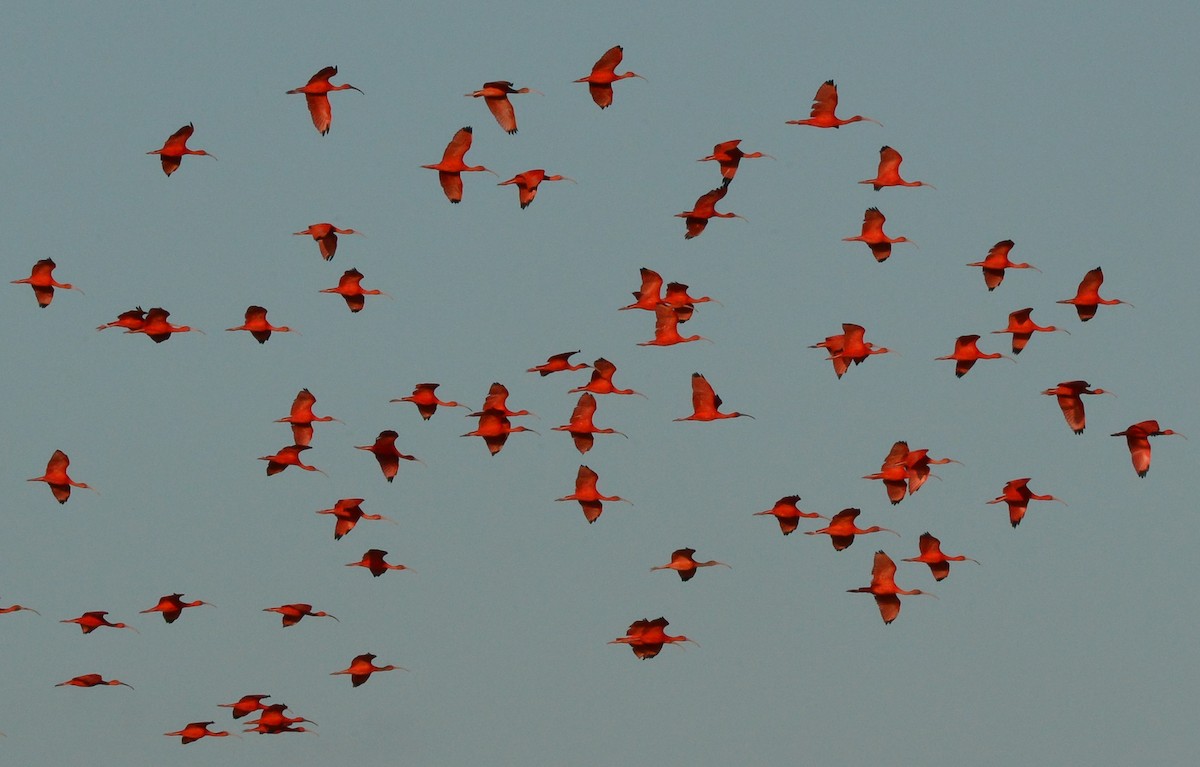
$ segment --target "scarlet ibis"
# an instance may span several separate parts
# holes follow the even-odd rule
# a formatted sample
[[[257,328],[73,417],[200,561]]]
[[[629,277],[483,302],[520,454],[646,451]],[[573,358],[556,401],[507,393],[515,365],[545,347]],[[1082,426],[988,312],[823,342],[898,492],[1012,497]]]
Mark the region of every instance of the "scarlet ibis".
[[[901,606],[899,595],[924,595],[935,596],[919,589],[907,590],[899,589],[894,580],[896,566],[894,561],[881,550],[875,553],[872,571],[872,580],[869,586],[848,590],[849,593],[869,593],[873,595],[884,623],[889,625],[898,616]]]
[[[906,181],[900,176],[899,168],[903,158],[896,150],[888,146],[883,146],[880,151],[880,159],[876,178],[863,180],[857,183],[864,184],[872,184],[876,192],[886,186],[900,186],[917,187],[924,186],[935,188],[930,184],[919,181]]]
[[[464,95],[468,97],[483,98],[487,106],[501,128],[511,135],[517,133],[517,124],[513,107],[508,98],[508,95],[534,93],[544,95],[540,91],[527,87],[514,90],[512,81],[491,81],[484,84],[481,89]]]
[[[217,158],[204,150],[194,150],[187,147],[187,142],[194,132],[194,125],[189,123],[178,130],[167,139],[161,149],[150,151],[147,155],[160,155],[162,168],[165,174],[169,177],[179,168],[183,155],[196,155]]]
[[[12,284],[29,284],[32,288],[40,308],[46,308],[53,300],[55,288],[75,290],[83,294],[82,290],[70,284],[57,282],[53,276],[53,271],[56,267],[55,262],[49,258],[39,260],[35,263],[29,277],[11,281]]]
[[[823,83],[815,94],[810,114],[810,118],[801,120],[789,120],[785,124],[804,125],[821,128],[839,128],[843,125],[861,121],[868,121],[883,126],[876,120],[859,114],[844,120],[838,118],[835,113],[838,102],[838,93],[836,84],[832,79]]]
[[[1145,477],[1148,473],[1151,460],[1151,449],[1149,437],[1155,436],[1174,435],[1186,438],[1181,434],[1170,429],[1161,429],[1157,420],[1147,420],[1132,425],[1122,431],[1114,433],[1110,436],[1125,436],[1134,468],[1139,477]]]
[[[371,653],[365,653],[355,657],[348,668],[340,671],[331,672],[330,675],[351,675],[352,687],[357,687],[365,683],[373,673],[394,670],[402,670],[406,671],[409,669],[393,665],[377,666],[372,663],[377,656]]]
[[[472,128],[467,126],[458,130],[447,146],[441,162],[422,166],[422,168],[433,169],[439,171],[439,180],[445,195],[450,202],[456,204],[461,202],[463,191],[461,172],[487,172],[495,174],[495,172],[483,166],[467,166],[464,161],[465,153],[470,149],[472,142]]]
[[[722,566],[730,568],[728,564],[714,560],[701,562],[694,560],[695,549],[689,548],[677,549],[672,553],[670,562],[664,565],[652,567],[650,571],[665,570],[675,570],[682,581],[689,581],[696,573],[698,568],[713,566]]]
[[[332,259],[336,253],[338,242],[337,234],[345,234],[366,236],[362,233],[350,228],[341,229],[329,222],[313,223],[304,230],[292,234],[297,235],[309,235],[318,245],[320,253],[324,260],[328,261]]]
[[[755,418],[748,414],[735,411],[722,414],[719,410],[723,403],[705,377],[697,372],[692,374],[691,380],[693,413],[688,416],[672,419],[676,421],[709,421],[741,417]]]
[[[1008,254],[1014,246],[1013,240],[1004,240],[997,243],[991,248],[983,261],[965,264],[970,267],[981,267],[987,289],[992,292],[1003,281],[1006,269],[1032,269],[1040,273],[1040,269],[1028,263],[1013,263],[1008,258]]]
[[[363,93],[360,89],[347,83],[339,85],[332,85],[330,79],[338,74],[338,68],[334,66],[328,66],[315,73],[304,86],[287,91],[287,94],[304,94],[314,126],[321,135],[326,135],[330,129],[332,118],[331,109],[328,97],[329,92],[351,89]]]
[[[603,510],[603,501],[620,501],[632,504],[632,502],[618,496],[605,496],[597,490],[598,474],[585,465],[581,465],[578,470],[575,485],[575,493],[555,499],[557,501],[566,501],[575,500],[580,504],[585,518],[589,524],[594,523],[599,517]]]
[[[1086,426],[1086,415],[1081,395],[1093,395],[1106,394],[1117,396],[1112,392],[1099,388],[1089,389],[1090,384],[1086,381],[1080,380],[1059,382],[1056,387],[1044,390],[1041,394],[1056,397],[1065,419],[1070,428],[1077,434],[1082,434]]]
[[[613,96],[612,83],[622,79],[635,77],[645,80],[642,76],[631,71],[619,74],[615,73],[615,68],[620,64],[623,58],[623,47],[618,45],[609,49],[594,65],[590,74],[586,77],[575,80],[576,83],[588,83],[590,93],[594,101],[601,109],[605,109],[612,104]]]

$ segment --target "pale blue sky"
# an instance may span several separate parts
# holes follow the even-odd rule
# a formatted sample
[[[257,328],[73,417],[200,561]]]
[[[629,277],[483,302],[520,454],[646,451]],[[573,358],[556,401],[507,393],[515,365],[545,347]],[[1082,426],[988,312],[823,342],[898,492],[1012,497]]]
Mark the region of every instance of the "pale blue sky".
[[[1118,2],[1056,12],[1031,2],[984,11],[943,3],[564,5],[289,3],[251,9],[223,2],[164,7],[55,3],[9,9],[1,61],[9,83],[0,147],[7,280],[52,257],[60,280],[78,285],[39,310],[28,286],[6,286],[0,309],[6,352],[0,478],[10,503],[0,558],[0,606],[20,602],[42,611],[0,616],[4,663],[0,750],[7,764],[321,764],[394,760],[427,765],[798,764],[1184,764],[1200,749],[1195,727],[1195,525],[1197,272],[1190,226],[1196,216],[1195,87],[1200,10],[1184,2],[1138,10]],[[524,369],[571,348],[618,365],[617,382],[649,397],[601,397],[596,421],[630,437],[601,436],[583,458],[553,426],[566,423],[586,372],[537,377]],[[387,402],[433,380],[442,396],[478,407],[493,380],[541,418],[491,458],[460,409],[422,421],[412,406]],[[724,302],[700,306],[685,330],[714,342],[649,349],[650,313],[621,312],[643,266]],[[870,597],[845,591],[868,584],[873,551],[912,558],[924,530],[972,558],[935,585],[926,566],[901,562],[896,581],[940,597],[904,599],[900,618],[885,627]],[[184,747],[160,734],[203,719],[234,726],[222,703],[262,692],[319,724],[319,734],[208,739]],[[861,522],[895,528],[835,554],[825,537],[782,536],[773,520],[751,515],[796,492],[811,512],[861,507]],[[716,164],[694,162],[730,138],[778,159],[746,161],[718,209],[743,214],[685,242],[679,213],[720,181]],[[319,424],[307,460],[329,473],[266,476],[257,458],[291,442],[281,418],[304,386],[343,424]],[[894,508],[871,474],[897,438],[962,461]],[[947,361],[956,336],[979,332],[984,351],[1007,351],[1006,314],[1031,305],[1034,319],[1072,332],[1036,336],[1017,362],[984,361],[960,381]],[[501,175],[467,174],[462,204],[448,205],[429,165],[462,125],[475,127],[469,160]],[[661,616],[701,645],[640,662],[613,640],[634,620]],[[868,340],[895,350],[836,377],[815,344],[846,322],[864,324]],[[174,321],[203,329],[162,343],[94,328],[134,305],[167,307]],[[365,93],[333,93],[333,130],[318,136],[295,89],[328,64]],[[613,107],[600,111],[577,80],[615,43],[640,79],[617,82]],[[1119,395],[1088,399],[1088,431],[1075,437],[1044,388],[1080,377]],[[1138,479],[1117,431],[1151,417],[1193,439],[1156,438],[1150,476]],[[794,126],[825,79],[838,81],[842,113],[879,119],[831,131]],[[544,92],[513,97],[521,132],[508,137],[470,92],[495,79]],[[1082,325],[1062,300],[1098,264],[1107,277],[1101,294],[1129,301]],[[599,472],[601,491],[626,497],[590,526],[568,495],[580,462]],[[694,370],[748,420],[685,424]],[[870,205],[886,213],[888,234],[912,238],[881,265],[852,237]],[[36,477],[55,448],[69,453],[73,478],[94,485],[60,508]],[[1043,272],[1015,271],[991,294],[973,263],[1000,239]],[[405,464],[391,486],[361,450],[386,428],[427,465]],[[318,294],[352,266],[389,294],[352,316],[338,297]],[[220,158],[187,157],[169,180],[149,152],[184,123],[196,124],[191,144]],[[1016,531],[993,499],[1010,478],[1070,504],[1034,504]],[[337,543],[321,510],[348,496],[399,524],[365,522]],[[869,189],[881,144],[904,154],[903,174],[938,189]],[[533,167],[579,181],[546,185],[528,210],[496,182]],[[651,568],[685,545],[733,567],[702,570],[690,583]],[[365,651],[412,670],[379,675],[358,689],[330,673]],[[359,230],[327,264],[297,231],[322,220]],[[296,330],[259,345],[235,327],[249,303]],[[171,625],[139,612],[173,591],[210,602]],[[340,617],[284,628],[263,607],[304,601]],[[373,578],[350,563],[371,547],[416,570]],[[87,610],[106,610],[141,634],[58,624]],[[56,689],[53,684],[92,671],[137,688]]]

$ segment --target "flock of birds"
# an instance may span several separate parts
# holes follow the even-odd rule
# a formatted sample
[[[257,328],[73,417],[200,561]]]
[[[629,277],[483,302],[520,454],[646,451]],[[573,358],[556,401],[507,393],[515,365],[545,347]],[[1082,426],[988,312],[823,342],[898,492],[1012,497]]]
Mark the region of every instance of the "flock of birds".
[[[643,394],[615,385],[616,365],[602,356],[589,363],[571,361],[579,350],[554,354],[526,371],[544,377],[590,369],[588,381],[568,390],[579,397],[567,423],[551,428],[568,434],[581,456],[591,450],[596,435],[627,435],[594,423],[600,397]],[[508,407],[509,388],[498,382],[492,384],[478,409],[438,397],[438,383],[417,383],[410,395],[390,401],[415,405],[421,418],[428,421],[442,408],[465,408],[477,426],[461,435],[480,437],[493,457],[502,451],[511,434],[534,431],[512,421],[532,413]],[[693,319],[699,305],[716,299],[691,295],[687,284],[665,281],[657,271],[643,267],[633,302],[618,309],[653,313],[653,336],[639,346],[667,346],[709,339],[680,333],[680,327]],[[846,508],[829,517],[799,508],[800,495],[787,495],[756,515],[775,517],[783,536],[796,532],[803,520],[824,519],[825,527],[803,531],[807,536],[828,535],[836,552],[849,548],[857,536],[894,531],[877,525],[858,527],[859,508]],[[712,154],[699,160],[719,163],[721,182],[678,216],[685,219],[685,239],[702,235],[711,219],[741,217],[715,209],[733,186],[742,159],[772,158],[763,152],[744,153],[737,139],[715,144]],[[882,481],[888,501],[898,505],[933,476],[931,467],[958,461],[931,457],[927,448],[913,449],[903,440],[893,443],[878,471],[863,478]],[[277,420],[290,426],[291,442],[263,459],[268,477],[294,469],[321,472],[302,458],[314,439],[314,424],[338,419],[313,413],[317,398],[306,387],[295,396],[288,415]],[[308,718],[287,715],[287,705],[263,703],[270,695],[254,693],[217,706],[231,708],[234,720],[254,714],[245,732],[268,734],[304,731]],[[812,345],[825,351],[838,379],[872,356],[892,351],[865,340],[865,327],[845,322],[839,332]],[[896,582],[897,563],[881,549],[874,554],[869,585],[848,590],[872,595],[885,625],[899,617],[901,596],[928,594],[920,589],[902,589]],[[464,193],[462,173],[495,171],[465,162],[473,140],[473,128],[463,127],[452,136],[440,162],[422,166],[437,171],[442,192],[451,203],[460,203]],[[170,313],[162,307],[138,307],[123,312],[96,330],[117,328],[161,343],[194,328],[169,322]],[[326,67],[288,94],[304,94],[315,130],[326,135],[332,125],[331,92],[359,89],[347,83],[333,85],[337,67]],[[665,645],[693,640],[667,633],[667,619],[635,619],[611,644],[627,644],[638,659],[654,658]],[[642,75],[616,72],[624,51],[617,45],[606,52],[578,83],[586,83],[594,103],[603,110],[613,104],[613,83]],[[692,411],[673,420],[706,422],[754,416],[727,409],[704,374],[691,375]],[[1042,393],[1056,398],[1069,427],[1078,435],[1086,429],[1083,395],[1112,394],[1083,380],[1063,381]],[[599,492],[599,473],[580,464],[572,492],[555,500],[578,503],[588,524],[601,518],[604,503],[629,501]],[[466,97],[482,98],[502,130],[515,135],[518,123],[510,96],[541,92],[494,80]],[[838,91],[832,79],[818,86],[809,117],[788,123],[824,129],[877,120],[863,116],[837,117]],[[1146,419],[1112,435],[1126,438],[1135,472],[1145,478],[1151,462],[1150,437],[1178,434]],[[877,207],[865,209],[861,234],[843,239],[865,243],[879,263],[889,259],[893,244],[909,241],[884,234],[885,216]],[[372,454],[389,484],[397,476],[401,462],[421,460],[398,449],[399,432],[383,429],[372,444],[354,447]],[[1081,321],[1093,319],[1099,306],[1127,303],[1099,296],[1104,274],[1099,267],[1086,272],[1074,296],[1057,302],[1074,306]],[[59,504],[70,500],[72,488],[93,489],[69,476],[70,458],[62,449],[53,452],[42,475],[28,480],[46,483]],[[919,537],[918,554],[901,561],[927,565],[936,582],[949,577],[950,563],[977,560],[942,552],[940,539],[927,531]],[[1037,269],[1008,259],[1015,243],[1008,239],[995,244],[984,260],[967,265],[981,268],[987,290],[997,290],[1009,269]],[[1021,523],[1031,500],[1061,500],[1031,491],[1028,477],[1009,480],[991,504],[1006,503],[1013,528]],[[362,519],[390,521],[383,515],[363,512],[364,498],[345,498],[316,513],[334,517],[334,539],[348,535]],[[189,122],[148,155],[158,155],[167,177],[179,170],[185,155],[213,156],[188,146],[195,127]],[[54,278],[55,262],[48,258],[36,262],[29,277],[12,282],[31,285],[39,307],[49,307],[57,289],[80,290]],[[884,145],[875,177],[858,182],[874,188],[932,186],[900,176],[901,153]],[[991,333],[1012,335],[1011,354],[1020,355],[1035,333],[1066,330],[1034,323],[1028,307],[1011,312],[1007,327]],[[979,350],[980,335],[960,335],[951,353],[936,359],[954,361],[956,376],[965,376],[978,361],[1012,356]],[[326,293],[341,295],[352,313],[364,310],[366,297],[385,293],[363,287],[364,274],[351,268]],[[517,186],[521,209],[534,203],[541,183],[574,179],[533,168],[498,184]],[[325,262],[336,257],[339,236],[362,233],[322,221],[294,234],[313,238]],[[242,324],[226,330],[249,332],[260,344],[292,328],[270,324],[266,307],[248,306]],[[672,551],[669,561],[650,570],[673,570],[686,582],[701,568],[730,565],[716,560],[697,561],[693,547]],[[362,653],[333,675],[348,675],[356,688],[374,673],[402,669],[393,665],[376,666],[374,653]],[[142,613],[159,613],[168,624],[179,619],[184,609],[211,604],[169,593]],[[282,616],[282,627],[292,627],[306,617],[336,617],[305,602],[262,608]],[[137,629],[108,619],[108,611],[93,610],[60,622],[77,624],[85,635],[102,628]],[[193,722],[166,734],[188,743],[206,737],[231,735],[210,720]],[[387,562],[385,550],[371,547],[355,565],[377,577],[408,567]],[[55,685],[81,687],[131,685],[88,672]],[[0,614],[36,610],[16,604],[0,609]]]

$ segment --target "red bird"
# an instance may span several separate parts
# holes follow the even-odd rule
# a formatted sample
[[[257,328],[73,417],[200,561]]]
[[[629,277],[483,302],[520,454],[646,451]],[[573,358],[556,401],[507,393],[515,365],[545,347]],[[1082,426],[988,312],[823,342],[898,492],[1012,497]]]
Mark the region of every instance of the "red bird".
[[[1151,449],[1149,437],[1154,436],[1174,435],[1183,437],[1183,435],[1170,429],[1161,430],[1157,420],[1147,420],[1131,425],[1125,430],[1114,433],[1110,436],[1125,436],[1130,453],[1133,466],[1139,477],[1145,477],[1148,473],[1151,460]]]
[[[930,184],[919,181],[906,181],[899,175],[899,168],[903,159],[899,152],[888,146],[883,146],[880,151],[880,160],[876,178],[863,180],[857,183],[864,184],[872,184],[876,192],[887,186],[900,186],[917,187],[924,186],[935,188]]]
[[[467,97],[484,98],[487,106],[502,129],[511,135],[517,133],[517,125],[513,106],[507,97],[511,94],[519,94],[536,93],[543,95],[540,91],[527,87],[515,90],[511,81],[493,81],[485,83],[481,89],[464,95]]]
[[[334,539],[339,540],[346,534],[352,530],[360,520],[365,519],[369,520],[395,522],[389,518],[382,515],[373,515],[364,513],[361,508],[361,503],[365,500],[360,498],[348,498],[338,500],[333,508],[317,511],[316,514],[328,514],[335,517]]]
[[[114,679],[105,681],[100,674],[91,673],[74,677],[61,683],[56,684],[55,686],[73,686],[87,688],[98,686],[126,686],[134,690],[132,686],[119,680]]]
[[[126,311],[119,314],[117,320],[105,324],[97,327],[97,331],[101,331],[109,328],[118,327],[124,328],[128,330],[139,329],[143,327],[145,323],[145,316],[146,312],[139,306],[134,309]]]
[[[251,305],[245,310],[245,321],[243,325],[227,329],[227,331],[249,331],[260,344],[264,344],[270,337],[273,332],[293,332],[288,326],[277,327],[270,324],[266,316],[268,310],[261,306]]]
[[[1051,495],[1037,495],[1026,487],[1031,478],[1019,478],[1007,482],[1001,495],[986,503],[991,504],[1006,503],[1009,508],[1009,518],[1011,526],[1015,529],[1021,522],[1026,512],[1030,500],[1055,501],[1068,505],[1064,501]]]
[[[954,351],[949,355],[935,358],[935,360],[956,360],[955,376],[960,378],[967,374],[977,360],[1004,358],[1014,362],[1013,358],[1001,353],[984,353],[978,350],[976,343],[981,336],[973,334],[961,336],[956,339]]]
[[[1061,382],[1054,388],[1044,390],[1041,394],[1056,397],[1065,419],[1070,428],[1077,434],[1082,434],[1086,425],[1085,409],[1081,399],[1081,395],[1088,395],[1109,394],[1116,397],[1112,392],[1098,388],[1093,390],[1089,388],[1088,382],[1080,380]]]
[[[0,615],[23,611],[29,611],[34,613],[40,615],[38,611],[30,607],[23,606],[18,604],[14,604],[7,607],[0,607]]]
[[[927,531],[920,536],[919,543],[919,556],[912,558],[906,558],[902,561],[924,563],[928,565],[935,580],[940,581],[948,576],[950,569],[950,561],[971,561],[980,564],[977,560],[961,555],[953,556],[944,554],[940,547],[940,540]]]
[[[1009,261],[1008,254],[1014,246],[1013,240],[1005,240],[997,243],[990,249],[984,261],[965,264],[970,267],[981,267],[988,291],[992,291],[1003,282],[1006,269],[1032,269],[1040,273],[1040,269],[1028,263],[1016,263]]]
[[[1080,320],[1086,322],[1094,317],[1099,305],[1112,305],[1123,304],[1133,306],[1127,302],[1115,299],[1105,299],[1100,297],[1098,291],[1104,279],[1102,269],[1098,267],[1086,273],[1078,287],[1076,296],[1070,299],[1060,300],[1055,303],[1075,305]]]
[[[199,600],[188,602],[182,600],[182,594],[177,593],[161,597],[156,605],[139,613],[144,614],[154,612],[160,612],[166,623],[170,624],[179,618],[184,608],[197,607],[202,605],[215,606],[210,603]]]
[[[238,701],[231,703],[218,704],[219,707],[227,707],[232,709],[232,715],[234,719],[241,718],[256,711],[263,710],[267,708],[261,701],[265,698],[272,696],[265,694],[249,694],[241,697]]]
[[[568,359],[573,355],[579,353],[580,349],[553,355],[549,357],[545,363],[529,368],[526,372],[537,372],[543,377],[555,372],[574,371],[590,367],[587,363],[571,364]]]
[[[372,664],[377,655],[366,653],[355,657],[347,669],[330,673],[330,675],[351,675],[352,687],[357,687],[365,683],[373,673],[394,670],[409,670],[402,667],[390,665],[380,667]]]
[[[738,218],[746,220],[743,216],[729,212],[723,213],[715,211],[715,206],[726,194],[728,190],[728,185],[723,185],[700,196],[697,200],[692,210],[682,212],[675,216],[685,218],[686,230],[684,238],[691,239],[702,234],[710,218]]]
[[[188,744],[205,737],[225,737],[232,734],[226,731],[213,731],[208,729],[208,725],[215,723],[209,720],[204,722],[195,722],[187,724],[184,728],[179,731],[164,733],[167,736],[180,736],[182,744]]]
[[[293,603],[270,608],[263,608],[263,611],[277,613],[282,616],[282,627],[288,627],[293,626],[307,616],[318,617],[329,617],[339,622],[336,617],[323,611],[312,611],[312,604],[302,603]]]
[[[684,548],[672,552],[670,563],[660,566],[652,567],[650,571],[665,570],[669,569],[676,571],[682,581],[689,581],[696,573],[698,568],[712,566],[723,566],[730,568],[726,563],[715,561],[698,562],[693,557],[696,549]]]
[[[387,482],[391,483],[398,472],[400,460],[422,462],[414,456],[401,453],[394,445],[399,434],[393,430],[385,430],[380,432],[376,440],[372,445],[356,446],[356,449],[372,452],[375,456]]]
[[[533,169],[519,174],[508,180],[496,185],[517,185],[519,194],[519,201],[521,209],[527,208],[536,197],[539,185],[545,181],[557,181],[566,180],[576,184],[574,179],[561,175],[547,175],[543,169]]]
[[[313,435],[312,423],[321,422],[342,421],[330,416],[315,416],[312,411],[312,407],[317,400],[308,388],[304,388],[295,397],[288,417],[278,419],[274,422],[283,422],[291,424],[295,446],[305,447],[309,446]]]
[[[790,495],[779,499],[772,508],[754,513],[754,515],[770,515],[775,517],[779,524],[782,534],[786,536],[795,531],[801,518],[820,518],[828,521],[828,517],[814,513],[800,510],[796,504],[801,499],[799,495]]]
[[[632,502],[618,496],[604,496],[597,490],[598,474],[587,466],[581,465],[578,470],[575,485],[575,493],[555,499],[557,501],[566,501],[575,500],[580,504],[586,520],[590,524],[596,522],[603,510],[603,501],[620,501],[632,504]]]
[[[341,229],[330,223],[325,222],[312,224],[304,230],[292,234],[297,235],[310,235],[318,244],[320,253],[324,260],[328,261],[332,259],[336,253],[338,242],[337,234],[348,234],[364,236],[361,232],[351,229]]]
[[[862,231],[859,236],[845,237],[842,241],[859,241],[866,244],[877,261],[881,263],[890,257],[893,243],[911,243],[906,237],[892,238],[884,233],[883,228],[886,218],[877,208],[871,207],[865,211],[862,226]]]
[[[327,66],[312,76],[305,85],[285,92],[289,94],[304,94],[314,126],[321,135],[326,135],[330,129],[332,118],[331,109],[328,97],[329,92],[351,89],[363,93],[360,89],[349,84],[335,85],[330,84],[331,77],[338,75],[338,68],[334,66]]]
[[[380,549],[373,548],[366,551],[362,557],[358,562],[349,563],[345,566],[358,566],[363,567],[369,570],[373,577],[378,577],[389,570],[411,570],[405,566],[387,563],[384,559],[388,552]]]
[[[168,311],[160,307],[154,307],[146,313],[141,327],[131,327],[126,330],[126,334],[137,333],[145,334],[156,343],[161,343],[167,340],[175,333],[190,332],[195,330],[189,326],[179,326],[171,324],[167,320],[170,315]]]
[[[608,644],[628,644],[638,659],[652,658],[658,655],[664,644],[672,644],[676,642],[695,642],[684,635],[672,636],[665,633],[665,629],[670,623],[663,617],[653,620],[645,619],[637,620],[630,625],[625,636],[612,640]]]
[[[468,126],[460,129],[446,147],[442,161],[436,164],[422,165],[422,168],[433,169],[439,171],[439,180],[445,195],[450,202],[456,204],[461,201],[463,190],[461,172],[481,172],[497,173],[483,166],[467,166],[464,161],[465,153],[470,149],[472,142],[472,128]]]
[[[776,159],[770,155],[760,152],[747,153],[739,148],[740,138],[723,142],[714,146],[712,154],[697,161],[715,161],[719,163],[724,186],[728,186],[736,175],[741,159],[765,158]]]
[[[830,536],[833,548],[838,551],[848,548],[854,541],[854,536],[878,532],[890,532],[898,536],[900,535],[893,530],[877,526],[861,529],[857,528],[855,520],[861,513],[860,509],[854,508],[846,508],[834,515],[827,527],[813,531],[805,531],[809,535],[826,534]]]
[[[721,413],[719,409],[723,402],[703,375],[697,372],[691,375],[693,413],[689,416],[672,419],[676,421],[709,421],[741,417],[755,418],[748,414],[737,412]]]
[[[62,450],[56,450],[48,462],[45,474],[41,477],[31,478],[26,481],[36,481],[47,482],[56,500],[61,504],[65,504],[70,496],[72,487],[95,490],[85,483],[76,482],[69,477],[67,473],[70,461],[67,455]]]
[[[623,47],[618,45],[611,48],[595,63],[590,74],[586,77],[575,80],[576,83],[588,83],[591,96],[596,104],[603,110],[612,104],[613,98],[612,83],[622,79],[635,77],[645,80],[642,76],[630,71],[620,74],[615,73],[615,69],[621,62],[623,58]]]
[[[53,271],[56,267],[55,263],[50,257],[36,262],[32,269],[31,275],[27,278],[11,281],[12,284],[29,284],[32,288],[40,308],[45,308],[53,301],[55,287],[76,290],[82,294],[82,290],[72,285],[55,281],[53,277]]]
[[[1013,354],[1020,354],[1025,347],[1034,332],[1048,332],[1061,331],[1070,334],[1067,330],[1053,326],[1040,327],[1029,318],[1033,307],[1028,307],[1010,313],[1008,317],[1008,326],[1002,330],[992,331],[993,334],[1011,333],[1013,335],[1012,342],[1012,348]]]
[[[876,552],[872,572],[872,583],[868,586],[848,590],[849,593],[869,593],[873,595],[885,624],[890,624],[899,615],[901,604],[898,595],[933,595],[918,589],[910,590],[902,590],[893,582],[897,564],[881,550]]]
[[[662,289],[664,282],[662,277],[656,272],[648,268],[640,268],[641,284],[640,289],[632,293],[635,299],[634,303],[620,308],[619,310],[641,309],[655,312],[662,299]]]
[[[61,620],[62,623],[74,623],[80,626],[82,633],[89,634],[98,628],[103,627],[108,627],[133,630],[138,633],[136,629],[121,622],[115,623],[110,622],[104,617],[109,613],[106,611],[89,611],[76,618],[65,620]]]
[[[790,120],[785,124],[804,125],[821,128],[839,128],[843,125],[861,121],[868,121],[883,126],[877,120],[859,115],[843,120],[838,118],[835,113],[838,102],[837,87],[832,79],[823,83],[815,94],[809,118],[804,120]]]
[[[150,151],[147,155],[160,155],[161,163],[164,173],[169,177],[179,168],[183,155],[192,155],[207,156],[218,159],[204,150],[192,150],[187,147],[187,142],[194,132],[194,125],[190,123],[182,127],[168,138],[161,149]]]
[[[479,419],[477,429],[459,436],[478,436],[482,438],[493,456],[500,452],[507,440],[509,434],[517,432],[531,432],[537,434],[538,432],[523,426],[512,426],[507,416],[500,412],[486,410],[476,414]]]
[[[324,473],[321,469],[303,463],[300,453],[312,448],[308,445],[293,444],[282,448],[274,455],[258,457],[258,460],[263,460],[268,462],[266,469],[267,476],[272,476],[281,472],[290,466],[295,466],[306,471]]]
[[[617,369],[615,365],[604,358],[597,358],[593,364],[593,372],[589,381],[586,385],[571,389],[568,393],[590,392],[596,394],[636,395],[646,397],[642,393],[629,389],[619,389],[613,384],[612,379]]]
[[[440,401],[435,392],[439,383],[421,383],[416,385],[410,396],[389,400],[389,402],[412,402],[416,407],[423,420],[429,420],[436,411],[438,406],[470,408],[455,401]]]
[[[290,725],[302,722],[316,723],[304,717],[289,717],[284,713],[287,708],[286,704],[272,704],[267,706],[260,706],[261,715],[256,719],[245,723],[254,727],[243,731],[264,734],[277,734],[283,732],[304,732],[306,728],[291,728]]]
[[[655,308],[656,322],[653,340],[639,343],[638,346],[665,346],[703,340],[711,343],[710,339],[697,335],[685,337],[679,333],[678,328],[680,317],[677,310],[664,302],[660,302]]]
[[[580,397],[571,415],[569,423],[565,425],[553,427],[553,430],[565,431],[571,434],[576,447],[582,455],[592,448],[595,434],[618,434],[627,438],[625,434],[610,428],[599,428],[594,425],[593,418],[597,405],[594,395],[589,392],[584,392]]]
[[[339,280],[338,286],[320,290],[321,293],[333,293],[341,295],[352,313],[357,313],[365,307],[365,295],[383,295],[391,299],[391,296],[383,291],[374,289],[365,289],[360,286],[364,275],[355,268],[346,271]]]
[[[470,414],[469,417],[476,417],[489,413],[503,416],[507,418],[529,415],[537,415],[525,409],[514,411],[507,408],[507,398],[509,394],[507,387],[498,382],[493,382],[490,387],[481,410]]]
[[[720,305],[719,301],[707,296],[695,297],[688,294],[688,285],[678,282],[671,282],[667,284],[662,301],[674,310],[679,323],[689,322],[694,313],[694,306],[698,303],[713,302]]]

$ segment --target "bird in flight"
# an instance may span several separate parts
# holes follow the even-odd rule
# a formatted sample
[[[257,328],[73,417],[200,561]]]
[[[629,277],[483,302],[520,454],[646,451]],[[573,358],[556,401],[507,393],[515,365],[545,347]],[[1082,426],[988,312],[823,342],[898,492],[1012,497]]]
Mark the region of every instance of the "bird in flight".
[[[511,81],[493,81],[485,83],[481,89],[464,95],[467,97],[484,98],[486,104],[501,128],[511,135],[517,133],[517,124],[513,107],[508,96],[514,94],[536,93],[544,96],[541,91],[527,87],[515,90]]]
[[[613,97],[612,83],[622,79],[634,77],[645,80],[642,76],[631,71],[619,74],[615,72],[616,67],[620,64],[623,58],[623,46],[617,45],[605,52],[601,58],[597,60],[588,76],[575,80],[576,83],[587,83],[593,100],[602,110],[612,105]]]
[[[363,93],[359,88],[349,84],[332,85],[330,79],[338,74],[338,68],[334,66],[327,66],[312,76],[306,84],[298,88],[286,91],[287,94],[304,94],[314,126],[321,135],[326,135],[330,129],[332,118],[331,109],[328,97],[329,92],[350,89]]]
[[[53,271],[56,267],[55,262],[49,258],[39,260],[35,263],[29,277],[11,281],[12,284],[29,284],[32,288],[40,308],[46,308],[53,300],[55,288],[75,290],[83,294],[82,290],[70,284],[57,282],[53,276]]]
[[[882,126],[881,122],[859,114],[844,120],[837,117],[835,113],[838,103],[838,93],[836,83],[832,80],[827,80],[819,87],[814,97],[809,119],[799,120],[789,120],[785,124],[804,125],[821,128],[839,128],[843,125],[861,121],[867,121]]]
[[[849,593],[869,593],[873,595],[884,623],[889,624],[895,620],[900,611],[901,605],[898,595],[923,595],[936,596],[918,589],[909,590],[899,589],[894,580],[896,565],[888,555],[881,550],[875,553],[872,571],[872,580],[869,586],[848,590]]]
[[[461,172],[488,172],[498,176],[495,172],[483,166],[470,166],[465,164],[464,159],[466,152],[471,148],[473,130],[468,126],[457,131],[445,149],[443,158],[439,163],[424,165],[420,167],[438,171],[440,183],[447,199],[454,204],[461,202],[463,191]]]
[[[160,155],[161,163],[164,173],[169,177],[179,168],[183,155],[191,155],[207,156],[218,159],[204,150],[194,150],[187,147],[187,142],[194,132],[194,125],[189,123],[178,130],[167,139],[161,149],[149,151],[147,155]]]

